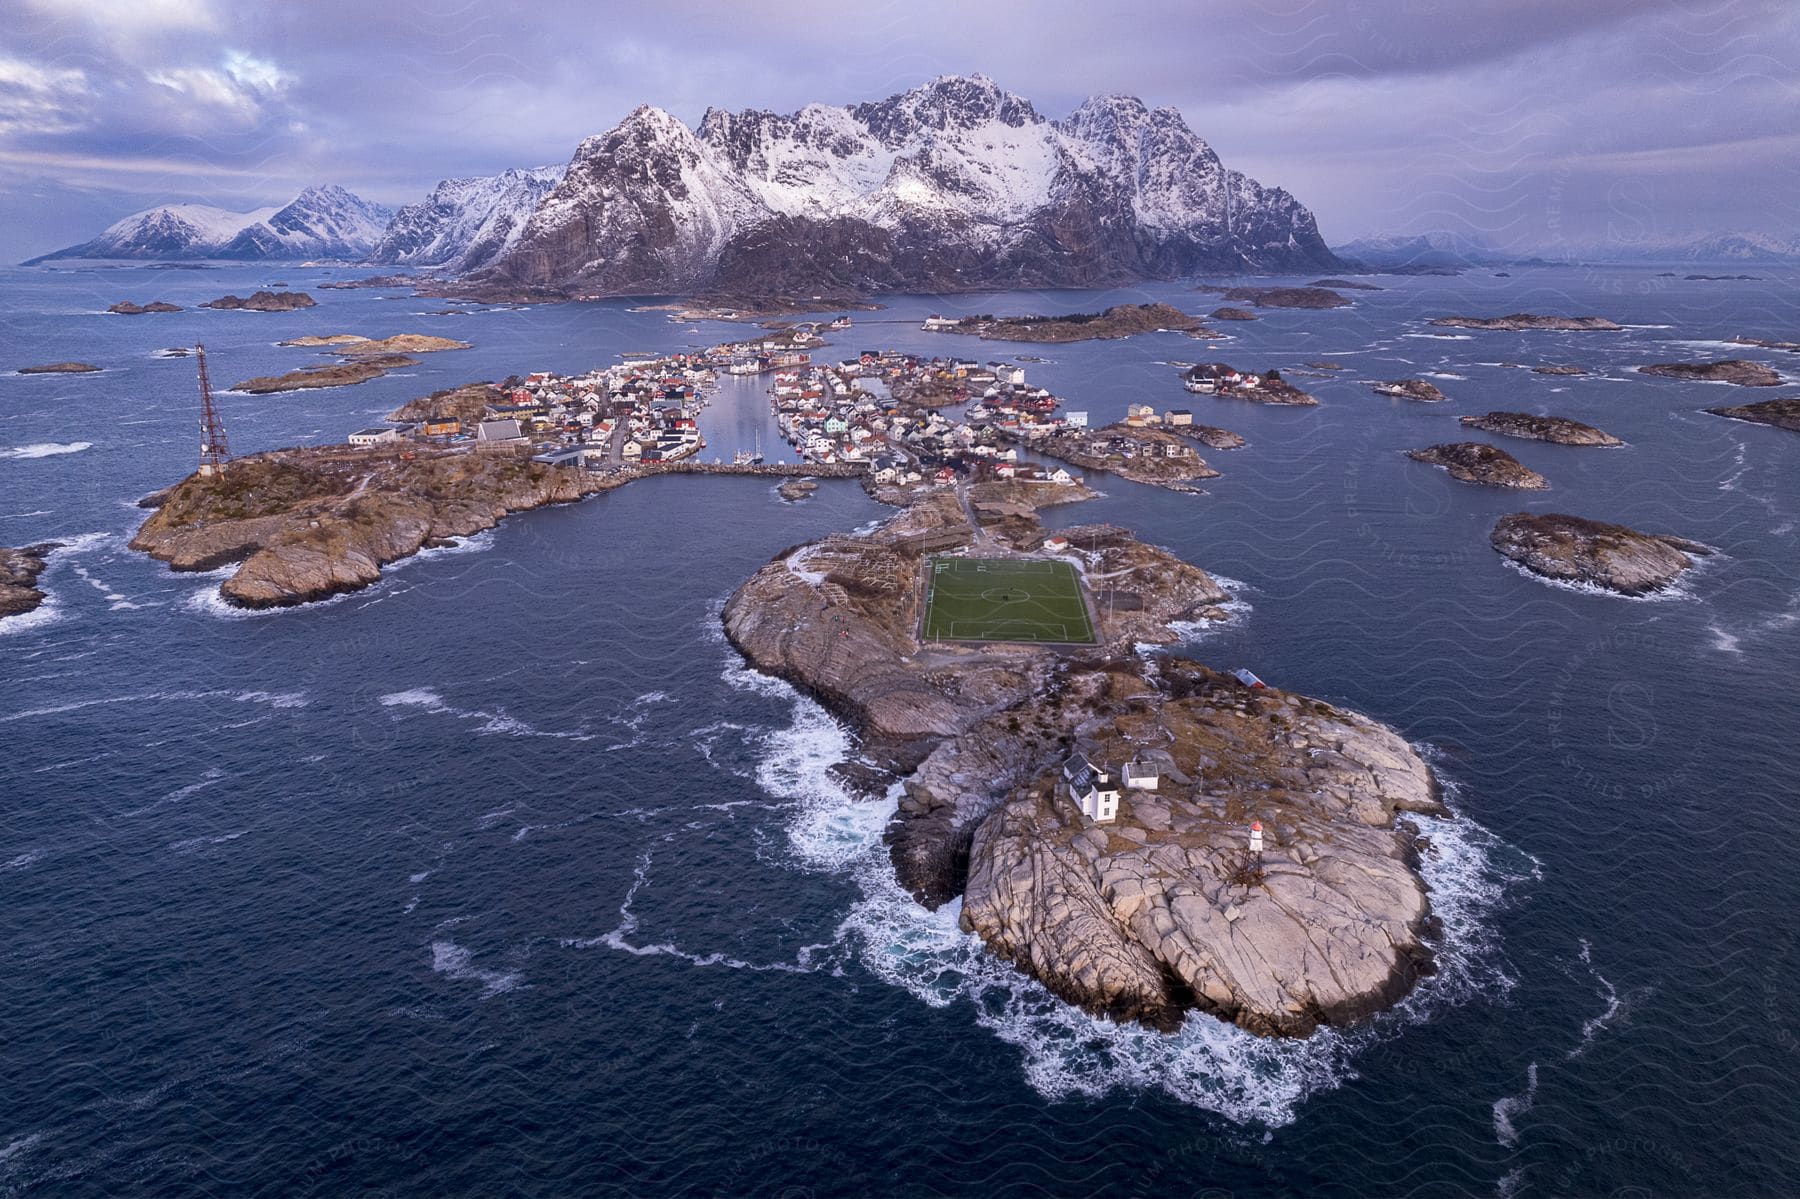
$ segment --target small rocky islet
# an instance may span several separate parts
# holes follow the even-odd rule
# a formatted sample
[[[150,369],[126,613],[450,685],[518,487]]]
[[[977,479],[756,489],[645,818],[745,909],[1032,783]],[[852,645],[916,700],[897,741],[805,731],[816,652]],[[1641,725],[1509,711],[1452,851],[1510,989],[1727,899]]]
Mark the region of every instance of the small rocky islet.
[[[122,315],[136,315],[171,313],[183,311],[179,306],[161,301],[153,301],[147,304],[140,304],[130,301],[119,301],[109,306],[107,312]]]
[[[258,290],[249,297],[244,298],[231,294],[203,303],[199,307],[220,310],[234,310],[264,312],[288,312],[316,306],[316,301],[308,294],[300,292]]]
[[[1203,329],[1200,319],[1165,303],[1148,303],[1137,305],[1118,305],[1097,313],[1083,313],[1054,316],[969,316],[948,327],[937,327],[938,332],[975,336],[982,339],[1039,343],[1070,343],[1091,340],[1111,340],[1157,331],[1195,332]]]
[[[1483,442],[1456,442],[1407,451],[1407,456],[1413,460],[1441,467],[1457,480],[1479,485],[1529,490],[1543,490],[1549,487],[1548,479],[1526,466],[1498,447]]]
[[[1622,440],[1595,427],[1568,418],[1527,413],[1496,411],[1480,415],[1469,415],[1459,418],[1461,425],[1496,434],[1573,446],[1619,447],[1625,444]]]
[[[16,373],[22,375],[53,374],[80,374],[99,373],[102,368],[88,363],[76,361],[65,361],[56,363],[28,366],[16,368]]]
[[[1800,432],[1800,397],[1785,397],[1752,404],[1705,409],[1709,414],[1752,423],[1762,424],[1785,430]]]
[[[37,609],[46,597],[46,593],[36,586],[38,578],[47,567],[47,556],[61,545],[56,542],[46,542],[23,547],[0,547],[0,619],[27,614]]]
[[[1392,381],[1379,381],[1368,384],[1377,394],[1421,402],[1442,402],[1448,398],[1436,385],[1425,379],[1414,378]]]
[[[276,376],[261,376],[237,383],[233,390],[250,394],[263,394],[354,385],[385,375],[389,371],[419,364],[412,354],[471,348],[468,342],[420,334],[400,334],[378,340],[355,334],[296,337],[278,344],[289,347],[327,347],[344,360],[338,363],[305,367]]]
[[[1532,573],[1560,582],[1583,584],[1630,597],[1645,596],[1664,589],[1697,564],[1695,559],[1715,552],[1708,546],[1686,538],[1640,532],[1624,526],[1566,514],[1538,514],[1519,512],[1500,518],[1491,534],[1490,543],[1497,552]]]
[[[1725,359],[1696,363],[1658,363],[1638,367],[1638,373],[1687,381],[1718,382],[1750,387],[1779,386],[1783,381],[1781,374],[1767,365],[1742,359]]]
[[[1351,306],[1352,300],[1329,288],[1314,286],[1238,286],[1234,287],[1202,287],[1197,290],[1221,293],[1224,300],[1250,304],[1256,307],[1295,309],[1328,309]]]
[[[1592,315],[1571,317],[1528,313],[1515,313],[1497,317],[1450,316],[1435,318],[1428,322],[1431,326],[1494,331],[1623,331],[1623,326],[1607,318]]]

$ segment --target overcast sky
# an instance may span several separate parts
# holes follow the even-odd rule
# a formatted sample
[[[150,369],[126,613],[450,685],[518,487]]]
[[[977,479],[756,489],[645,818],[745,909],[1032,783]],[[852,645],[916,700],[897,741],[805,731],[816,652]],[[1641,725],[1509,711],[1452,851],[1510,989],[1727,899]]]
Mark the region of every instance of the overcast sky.
[[[1090,94],[1120,92],[1179,109],[1230,166],[1291,191],[1314,210],[1327,241],[1440,229],[1479,234],[1507,247],[1546,249],[1725,230],[1800,235],[1800,11],[1792,0],[1199,0],[1184,3],[976,0],[582,3],[554,0],[519,5],[470,0],[0,0],[0,260],[11,261],[84,239],[115,218],[160,202],[187,200],[244,209],[284,201],[308,182],[336,182],[389,205],[418,199],[438,178],[565,161],[580,137],[609,128],[638,103],[658,104],[693,124],[709,106],[791,111],[808,102],[847,103],[891,95],[939,74],[983,72],[1055,118]]]

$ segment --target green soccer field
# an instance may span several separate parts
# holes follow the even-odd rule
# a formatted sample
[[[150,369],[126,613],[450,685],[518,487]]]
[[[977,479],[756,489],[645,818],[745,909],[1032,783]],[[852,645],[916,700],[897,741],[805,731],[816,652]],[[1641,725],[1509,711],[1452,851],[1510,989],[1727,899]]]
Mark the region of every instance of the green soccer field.
[[[1066,562],[1038,559],[935,558],[925,561],[926,610],[922,635],[924,640],[1059,643],[1094,643],[1093,624],[1073,566]]]

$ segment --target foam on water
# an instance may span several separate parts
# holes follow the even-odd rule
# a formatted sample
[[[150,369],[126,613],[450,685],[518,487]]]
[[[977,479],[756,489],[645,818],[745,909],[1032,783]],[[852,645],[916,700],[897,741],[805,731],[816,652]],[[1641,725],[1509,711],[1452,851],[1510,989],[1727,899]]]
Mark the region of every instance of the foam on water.
[[[1510,559],[1503,559],[1503,565],[1514,572],[1536,583],[1568,592],[1636,603],[1660,603],[1693,600],[1698,598],[1691,585],[1693,579],[1711,559],[1699,558],[1694,566],[1665,587],[1643,595],[1631,596],[1590,583],[1555,579],[1539,574]],[[1721,556],[1714,553],[1713,558]]]
[[[458,981],[474,981],[482,984],[480,998],[485,999],[514,990],[522,984],[522,975],[516,971],[497,971],[480,969],[473,965],[473,957],[470,950],[446,939],[430,942],[433,971]]]
[[[881,802],[855,799],[832,778],[827,768],[852,754],[852,737],[825,710],[787,684],[733,662],[724,672],[728,684],[791,703],[791,723],[768,733],[756,780],[766,791],[790,804],[786,835],[796,858],[807,868],[851,875],[861,894],[835,933],[874,975],[936,1008],[966,1003],[976,1023],[1020,1051],[1023,1074],[1037,1091],[1051,1099],[1153,1089],[1238,1123],[1278,1126],[1292,1122],[1306,1097],[1354,1078],[1357,1051],[1427,1018],[1442,1005],[1510,989],[1514,982],[1499,967],[1489,918],[1513,882],[1536,875],[1535,862],[1503,869],[1495,861],[1505,847],[1491,834],[1461,817],[1415,818],[1431,845],[1420,866],[1445,935],[1436,949],[1439,969],[1396,1009],[1349,1033],[1327,1028],[1304,1040],[1266,1039],[1197,1014],[1172,1035],[1095,1018],[1056,999],[1043,987],[987,952],[978,938],[959,929],[960,901],[929,912],[898,886],[880,836],[898,803],[898,783]]]
[[[540,737],[585,741],[593,739],[594,735],[581,728],[574,731],[544,731],[508,714],[503,710],[462,709],[450,705],[439,692],[424,686],[378,696],[378,703],[384,707],[406,707],[419,708],[430,713],[448,715],[461,720],[478,720],[482,722],[474,731],[479,734],[499,734]]]
[[[1515,1118],[1529,1111],[1534,1104],[1538,1083],[1538,1064],[1534,1061],[1527,1067],[1527,1085],[1525,1090],[1515,1095],[1502,1097],[1493,1104],[1493,1124],[1497,1141],[1504,1147],[1513,1148],[1519,1143],[1520,1135],[1514,1122]]]
[[[93,443],[82,441],[64,443],[34,443],[22,446],[0,448],[0,459],[34,459],[81,452],[91,448]]]

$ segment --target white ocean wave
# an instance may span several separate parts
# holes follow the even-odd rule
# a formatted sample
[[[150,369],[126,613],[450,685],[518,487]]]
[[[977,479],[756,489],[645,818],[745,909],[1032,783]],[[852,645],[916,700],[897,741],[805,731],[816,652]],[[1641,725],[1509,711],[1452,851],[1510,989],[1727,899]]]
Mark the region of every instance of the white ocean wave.
[[[77,453],[92,448],[93,443],[84,441],[63,443],[44,442],[0,449],[0,459],[34,459],[66,454]]]

